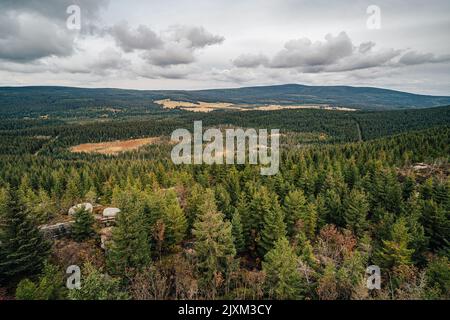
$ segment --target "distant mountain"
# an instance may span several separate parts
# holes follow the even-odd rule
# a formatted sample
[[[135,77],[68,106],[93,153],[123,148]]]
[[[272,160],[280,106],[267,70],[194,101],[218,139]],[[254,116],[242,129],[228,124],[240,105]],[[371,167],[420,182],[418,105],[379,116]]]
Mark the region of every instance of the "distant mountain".
[[[240,104],[281,104],[285,105],[300,104],[329,104],[334,106],[349,107],[367,110],[407,109],[418,108],[426,108],[446,105],[450,105],[450,97],[421,95],[385,89],[366,87],[336,86],[309,86],[294,84],[252,87],[229,89],[220,89],[185,91],[181,90],[134,90],[112,89],[93,89],[66,87],[0,87],[0,113],[11,112],[11,109],[22,108],[29,110],[43,109],[48,108],[50,112],[61,108],[70,109],[104,106],[117,107],[158,107],[152,101],[169,98],[173,100],[217,102],[228,102]]]
[[[194,91],[188,93],[200,99],[207,100],[214,99],[245,103],[279,103],[283,104],[306,103],[313,103],[328,104],[336,106],[352,107],[360,109],[393,109],[416,108],[424,108],[448,105],[450,104],[450,96],[435,96],[421,95],[379,88],[365,87],[337,86],[309,86],[294,84],[288,84],[286,85],[254,87],[231,89],[221,89]]]

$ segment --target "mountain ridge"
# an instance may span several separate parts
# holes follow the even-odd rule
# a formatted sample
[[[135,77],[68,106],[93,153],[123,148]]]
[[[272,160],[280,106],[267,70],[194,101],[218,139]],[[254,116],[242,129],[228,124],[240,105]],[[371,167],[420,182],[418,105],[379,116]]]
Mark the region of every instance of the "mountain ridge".
[[[350,107],[365,110],[418,109],[450,105],[450,96],[444,96],[424,95],[383,88],[346,86],[342,85],[326,86],[312,86],[300,84],[280,84],[282,85],[259,86],[219,89],[183,90],[146,90],[111,88],[90,88],[59,86],[23,86],[19,87],[11,86],[0,87],[0,109],[13,105],[18,106],[25,105],[56,105],[61,104],[79,107],[82,101],[93,103],[101,103],[115,106],[140,105],[145,104],[155,106],[153,101],[161,99],[168,99],[195,102],[199,101],[214,102],[228,102],[238,104],[280,104],[284,105],[305,104],[325,104],[336,106]],[[24,100],[24,95],[29,98]]]

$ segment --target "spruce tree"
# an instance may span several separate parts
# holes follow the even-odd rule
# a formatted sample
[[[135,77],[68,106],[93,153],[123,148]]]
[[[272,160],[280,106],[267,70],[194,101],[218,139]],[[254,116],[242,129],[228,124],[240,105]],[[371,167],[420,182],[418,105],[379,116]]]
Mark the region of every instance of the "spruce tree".
[[[94,233],[94,227],[93,227],[95,220],[93,214],[84,208],[79,208],[75,211],[74,218],[74,223],[72,229],[72,235],[75,240],[79,242],[84,240],[89,237]]]
[[[236,209],[232,217],[231,223],[232,225],[232,233],[235,246],[236,249],[238,253],[242,253],[245,249],[245,243],[243,233],[243,229],[241,221],[241,218],[238,210]]]
[[[133,188],[127,187],[127,189],[119,194],[117,201],[121,210],[116,219],[116,225],[113,229],[112,234],[112,241],[107,253],[107,260],[109,268],[113,274],[124,275],[129,271],[139,270],[146,266],[150,263],[150,244],[148,230],[147,231],[143,213],[143,205],[142,201],[139,197],[139,192]]]
[[[163,221],[164,221],[166,227],[165,244],[168,249],[179,243],[185,238],[187,229],[187,220],[183,210],[182,209],[174,192],[169,192],[165,197],[165,201]]]
[[[298,258],[293,248],[289,244],[286,238],[282,237],[275,243],[274,248],[269,251],[266,255],[262,265],[263,270],[266,274],[266,281],[265,286],[270,298],[279,299],[301,299],[301,280],[300,275],[297,270],[297,262]]]
[[[244,220],[244,231],[249,241],[249,248],[252,254],[256,252],[259,256],[261,258],[270,250],[278,239],[286,235],[286,227],[284,221],[284,215],[279,205],[277,195],[270,192],[267,188],[263,186],[252,191],[252,199],[248,207],[248,218]]]
[[[204,202],[199,208],[199,212],[196,213],[196,220],[194,224],[193,234],[195,238],[195,255],[197,260],[197,264],[200,288],[208,298],[214,298],[220,291],[220,283],[219,279],[223,279],[226,283],[235,267],[234,258],[236,254],[236,250],[233,242],[232,229],[231,223],[223,220],[223,215],[217,209],[215,202],[214,193],[208,188],[205,193]]]
[[[304,218],[306,214],[306,200],[303,191],[299,190],[295,190],[288,193],[285,199],[283,210],[284,208],[285,219],[287,227],[287,233],[291,238],[294,234],[297,226],[300,220]]]
[[[353,233],[358,236],[362,236],[363,232],[367,229],[367,217],[369,209],[369,204],[366,195],[362,192],[354,188],[349,195],[345,198],[344,203],[344,218],[348,229],[352,230]]]
[[[446,210],[443,206],[438,205],[434,200],[424,200],[422,207],[422,223],[424,227],[426,236],[429,238],[430,248],[435,251],[441,251],[439,250],[447,251],[450,247],[450,243],[448,238],[450,233],[450,211]]]
[[[343,207],[340,195],[333,189],[329,189],[325,191],[324,202],[324,213],[326,222],[335,224],[335,225],[343,227],[345,223],[343,216]]]
[[[286,236],[286,226],[285,226],[283,213],[281,209],[275,196],[272,196],[271,206],[270,206],[269,210],[265,211],[265,215],[263,217],[263,226],[258,243],[258,252],[260,257],[264,257],[265,254],[274,247],[275,243],[281,238]]]
[[[192,228],[193,224],[196,219],[196,215],[199,211],[200,206],[203,204],[205,191],[199,184],[195,184],[192,188],[192,189],[187,199],[186,208],[186,210],[185,208],[188,225],[188,229],[190,230]]]
[[[65,298],[66,290],[63,285],[64,285],[64,278],[62,272],[56,266],[46,263],[42,274],[36,283],[34,283],[28,278],[21,280],[16,289],[16,293],[15,295],[17,300],[57,300]]]
[[[17,200],[13,199],[10,202],[6,210],[2,215],[4,224],[1,228],[0,237],[0,279],[5,280],[18,276],[24,276],[33,275],[40,272],[49,254],[50,244],[44,237],[38,228],[35,222],[27,213],[24,208],[17,204]]]
[[[392,227],[389,240],[383,240],[381,249],[378,253],[378,258],[380,265],[387,268],[391,268],[402,265],[407,265],[411,264],[411,257],[415,250],[409,249],[409,245],[411,241],[411,236],[409,233],[406,222],[404,218],[399,218]]]
[[[80,289],[74,289],[69,291],[69,299],[74,300],[125,300],[129,299],[128,294],[121,288],[121,282],[119,278],[114,278],[102,273],[90,264],[86,264],[83,269],[83,275],[81,287]]]

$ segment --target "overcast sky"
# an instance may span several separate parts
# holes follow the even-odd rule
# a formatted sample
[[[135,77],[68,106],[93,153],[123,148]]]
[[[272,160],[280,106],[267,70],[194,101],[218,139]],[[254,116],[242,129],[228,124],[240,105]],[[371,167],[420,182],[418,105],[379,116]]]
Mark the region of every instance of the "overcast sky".
[[[374,86],[427,94],[450,95],[450,0],[420,1],[416,0],[382,1],[347,0],[335,1],[313,0],[170,0],[160,1],[126,0],[0,0],[0,85],[63,85],[87,87],[110,87],[144,89],[195,89],[290,83],[313,85],[341,85]],[[81,10],[81,30],[71,30],[67,26],[67,6],[77,4]],[[380,29],[373,29],[375,15],[366,11],[371,4],[380,8]]]

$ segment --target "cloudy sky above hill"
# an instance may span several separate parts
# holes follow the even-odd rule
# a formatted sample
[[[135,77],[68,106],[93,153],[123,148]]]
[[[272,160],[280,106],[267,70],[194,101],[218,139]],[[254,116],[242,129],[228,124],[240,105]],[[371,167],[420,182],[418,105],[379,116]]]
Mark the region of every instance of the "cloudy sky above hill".
[[[198,0],[194,1],[182,0],[148,1],[138,0],[0,0],[0,85],[64,85],[88,87],[112,87],[146,89],[192,89],[292,83],[316,85],[338,85],[375,86],[427,94],[450,95],[450,2],[446,0],[420,1],[416,0],[380,1],[349,0],[343,1],[305,0]],[[72,30],[67,27],[69,5],[78,5],[81,11],[81,30]],[[372,28],[379,22],[372,11],[366,12],[370,5],[376,5],[380,10],[379,30]]]

